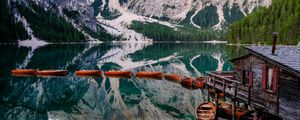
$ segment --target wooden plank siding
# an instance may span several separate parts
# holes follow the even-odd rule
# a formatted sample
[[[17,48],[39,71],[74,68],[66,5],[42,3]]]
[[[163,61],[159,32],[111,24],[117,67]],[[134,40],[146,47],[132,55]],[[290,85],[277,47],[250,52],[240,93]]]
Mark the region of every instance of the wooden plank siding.
[[[291,120],[300,120],[300,78],[290,74],[288,72],[284,71],[283,71],[279,78],[279,85],[278,83],[279,91],[279,115],[286,119]]]
[[[226,95],[234,96],[235,87],[233,85],[237,82],[237,99],[241,101],[249,104],[255,108],[256,110],[266,112],[273,115],[289,120],[300,120],[300,77],[291,72],[287,71],[279,66],[275,66],[272,62],[266,61],[259,58],[251,54],[240,58],[232,60],[234,66],[232,72],[207,72],[206,76],[208,80],[207,85],[216,89],[220,91],[225,90]],[[275,86],[267,88],[270,90],[266,90],[267,78],[268,73],[265,68],[273,68],[273,73],[272,84]],[[253,80],[248,83],[243,83],[243,70],[247,70],[252,76],[247,76]],[[226,89],[222,88],[225,84]],[[228,78],[224,76],[229,76],[233,76]]]
[[[236,58],[229,60],[234,64],[233,76],[233,80],[238,81],[243,84],[238,86],[238,90],[240,90],[248,88],[250,91],[250,105],[259,110],[270,114],[265,114],[266,119],[271,119],[280,117],[284,119],[291,120],[300,120],[300,60],[299,56],[300,52],[300,47],[292,46],[276,46],[276,52],[272,54],[270,52],[272,48],[271,46],[250,46],[246,48],[249,54]],[[254,81],[249,81],[248,85],[243,79],[243,75],[247,75],[247,73],[251,73],[252,76],[247,76]],[[268,79],[272,73],[272,78]],[[273,83],[270,87],[268,83]]]
[[[269,66],[273,66],[251,55],[241,59],[233,61],[234,69],[234,74],[235,72],[234,79],[241,82],[242,82],[242,72],[243,70],[247,70],[252,71],[253,75],[253,85],[250,92],[250,103],[254,103],[255,107],[256,107],[259,109],[263,109],[268,112],[276,115],[277,114],[278,104],[278,98],[276,93],[269,92],[264,90],[262,86],[262,68],[264,64],[268,65]],[[248,85],[248,84],[243,85],[245,86],[238,86],[240,87],[244,87],[244,89],[247,89]]]

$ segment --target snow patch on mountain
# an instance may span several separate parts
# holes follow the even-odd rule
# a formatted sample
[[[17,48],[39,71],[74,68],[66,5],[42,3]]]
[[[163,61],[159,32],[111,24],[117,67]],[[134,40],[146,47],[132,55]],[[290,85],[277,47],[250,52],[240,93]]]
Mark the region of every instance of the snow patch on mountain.
[[[96,0],[87,0],[88,5],[90,5]]]
[[[181,20],[185,18],[186,18],[187,13],[192,10],[193,6],[192,7],[193,3],[194,0],[190,0],[188,1],[187,1],[185,5],[186,5],[184,9],[178,14],[173,16],[173,17],[170,18],[175,19],[181,19]]]
[[[25,18],[26,17],[21,16],[20,12],[14,11],[14,16],[16,20],[17,21],[22,23],[27,33],[30,37],[30,39],[20,41],[22,40],[19,40],[18,42],[18,46],[21,47],[26,47],[30,48],[30,49],[26,57],[25,56],[25,61],[24,59],[23,63],[22,63],[18,65],[18,68],[26,68],[31,59],[34,54],[34,51],[40,47],[50,44],[37,38],[33,35],[33,33],[32,29],[31,29],[29,24]]]
[[[151,22],[155,22],[175,29],[179,26],[178,23],[188,17],[191,24],[197,28],[202,28],[201,26],[196,24],[193,20],[194,17],[206,7],[212,5],[217,8],[218,20],[219,22],[212,27],[213,29],[218,30],[223,29],[227,22],[224,15],[224,9],[225,7],[230,9],[237,5],[240,11],[245,15],[251,12],[259,6],[268,6],[271,4],[271,0],[203,0],[137,0],[126,0],[126,2],[121,5],[119,0],[101,0],[101,4],[99,8],[101,13],[108,4],[109,11],[117,11],[118,15],[121,15],[116,18],[111,20],[105,19],[99,14],[95,18],[94,11],[92,4],[97,0],[67,0],[69,1],[61,0],[16,0],[23,3],[27,3],[30,1],[32,1],[46,10],[56,9],[59,16],[65,16],[62,10],[65,9],[72,11],[76,11],[80,14],[79,21],[71,23],[79,30],[84,31],[79,27],[84,26],[97,33],[97,25],[100,25],[109,33],[116,36],[122,36],[121,40],[129,42],[148,42],[153,40],[142,35],[143,34],[138,33],[133,30],[129,29],[132,21]],[[93,42],[100,42],[84,32],[82,33]],[[165,21],[155,19],[162,17],[171,18]],[[192,11],[195,11],[192,16],[187,16],[187,14]]]
[[[271,5],[271,0],[262,0],[264,1],[258,0],[146,0],[140,1],[132,0],[128,0],[127,3],[121,6],[123,9],[131,13],[144,16],[151,16],[149,17],[155,16],[160,17],[165,16],[175,21],[179,19],[182,20],[186,18],[187,17],[187,13],[193,10],[197,11],[191,16],[190,20],[191,24],[197,28],[201,28],[201,27],[195,24],[193,20],[193,19],[195,15],[206,7],[210,5],[212,5],[216,7],[218,16],[219,23],[213,26],[214,29],[222,29],[226,21],[224,15],[224,5],[226,5],[227,4],[230,9],[235,5],[238,5],[239,9],[245,16],[249,13],[250,13],[256,8],[260,6],[267,6]],[[116,7],[112,4],[111,4],[110,8],[114,8]],[[110,0],[110,1],[114,1],[115,2],[114,0]],[[116,9],[119,9],[119,5],[118,8]]]
[[[28,40],[23,41],[19,41],[19,45],[23,46],[30,47],[33,49],[35,49],[41,46],[43,46],[47,44],[48,44],[48,43],[37,38],[33,35],[33,33],[32,29],[31,29],[29,24],[25,18],[26,17],[21,16],[21,14],[16,11],[15,10],[14,16],[18,22],[21,22],[24,26],[25,29],[27,33],[30,37],[30,39]]]
[[[109,3],[110,6],[114,8],[113,9],[117,10],[122,14],[118,18],[111,20],[102,19],[104,18],[99,14],[97,17],[98,22],[102,23],[103,24],[102,27],[103,27],[109,32],[112,34],[116,34],[120,35],[121,34],[123,38],[124,39],[129,42],[136,42],[149,41],[153,41],[152,39],[148,38],[141,34],[136,32],[133,30],[129,29],[129,25],[130,26],[132,21],[152,22],[154,22],[170,27],[175,29],[178,25],[172,24],[168,22],[164,21],[161,21],[147,17],[143,16],[128,12],[125,8],[121,7],[121,6],[118,0],[110,0]]]

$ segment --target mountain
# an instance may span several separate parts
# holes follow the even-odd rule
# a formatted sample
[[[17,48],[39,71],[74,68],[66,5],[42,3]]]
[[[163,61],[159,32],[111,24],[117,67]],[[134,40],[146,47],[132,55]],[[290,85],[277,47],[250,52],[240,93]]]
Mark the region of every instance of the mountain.
[[[1,0],[0,3],[0,30],[1,42],[10,42],[10,40],[23,39],[28,39],[29,36],[28,35],[26,32],[26,31],[21,22],[14,22],[13,20],[13,16],[10,12],[8,6],[8,1],[4,0]]]
[[[241,19],[253,11],[260,6],[268,6],[271,4],[270,0],[183,0],[102,0],[58,0],[54,1],[50,0],[4,0],[5,4],[0,4],[7,7],[0,7],[7,10],[1,13],[8,13],[11,15],[10,19],[14,19],[15,23],[21,24],[25,27],[17,29],[26,33],[24,37],[6,38],[17,40],[30,39],[34,38],[51,42],[65,42],[104,41],[120,40],[131,41],[147,41],[158,40],[156,38],[167,39],[179,38],[175,40],[186,40],[173,35],[177,30],[182,31],[197,31],[195,32],[186,34],[192,34],[194,40],[202,40],[221,39],[220,37],[231,23]],[[164,33],[164,31],[157,30],[165,35],[145,35],[145,32],[139,31],[133,27],[132,23],[133,21],[140,22],[146,26],[151,25],[153,23],[161,28],[168,27],[173,33]],[[167,38],[163,36],[173,36]],[[147,28],[140,28],[144,30]],[[51,18],[50,20],[46,18]],[[199,32],[200,34],[195,34]]]
[[[272,32],[279,32],[278,40],[277,42],[281,44],[298,44],[300,41],[300,0],[273,0],[272,4],[269,8],[263,7],[260,8],[256,11],[240,21],[235,23],[230,27],[226,37],[231,43],[250,43],[271,44],[272,42]]]
[[[97,17],[97,20],[114,27],[122,34],[126,34],[124,38],[135,41],[137,39],[141,40],[145,40],[154,39],[154,40],[161,39],[174,40],[173,38],[177,38],[176,40],[184,40],[177,37],[177,36],[172,33],[165,33],[166,30],[156,29],[156,34],[150,35],[146,33],[154,33],[146,28],[140,28],[136,29],[133,24],[131,27],[133,21],[138,21],[144,23],[143,26],[151,26],[154,21],[156,26],[160,25],[159,29],[160,28],[168,27],[173,29],[174,32],[183,27],[192,28],[186,31],[195,31],[202,34],[195,34],[202,37],[195,37],[200,39],[194,39],[198,41],[201,40],[206,40],[205,38],[210,38],[207,40],[217,39],[222,39],[220,34],[224,32],[231,23],[244,17],[248,14],[255,10],[260,6],[268,6],[271,4],[271,0],[263,0],[265,1],[257,0],[210,0],[212,1],[204,0],[142,0],[144,1],[136,0],[95,0],[92,5],[95,11],[94,15]],[[211,30],[219,34],[211,34]],[[194,30],[194,28],[199,28],[200,30]],[[207,35],[204,38],[204,32]],[[142,37],[140,34],[146,35]],[[196,35],[192,33],[192,36]],[[172,36],[170,37],[164,37],[166,36]],[[185,30],[187,28],[182,28]],[[133,29],[135,31],[130,31]]]
[[[258,7],[261,6],[267,6],[271,4],[269,0],[209,0],[142,0],[144,1],[138,0],[119,0],[121,4],[121,10],[118,4],[112,0],[105,0],[109,3],[104,3],[112,10],[116,11],[116,10],[121,12],[126,9],[128,12],[143,16],[147,16],[148,17],[167,21],[171,21],[175,23],[179,23],[186,19],[190,20],[189,22],[196,27],[206,28],[209,27],[213,27],[219,29],[224,28],[227,24],[244,17],[249,13],[250,13]]]
[[[86,1],[79,1],[75,0],[71,1],[67,1],[61,0],[62,1],[42,0],[5,0],[1,2],[1,7],[4,11],[1,14],[1,19],[4,21],[0,23],[1,31],[1,35],[5,36],[0,42],[17,42],[17,40],[26,40],[24,39],[33,40],[41,40],[49,42],[76,42],[95,41],[99,41],[100,38],[102,41],[111,40],[115,37],[106,32],[98,23],[93,15],[93,10],[90,6]],[[19,29],[24,37],[19,37],[19,34],[15,35],[10,35],[6,34],[5,29],[15,29]],[[10,24],[17,23],[15,24],[20,26],[20,27],[13,25],[8,26],[8,22],[12,22],[10,21],[15,21]],[[14,33],[13,31],[9,33]]]

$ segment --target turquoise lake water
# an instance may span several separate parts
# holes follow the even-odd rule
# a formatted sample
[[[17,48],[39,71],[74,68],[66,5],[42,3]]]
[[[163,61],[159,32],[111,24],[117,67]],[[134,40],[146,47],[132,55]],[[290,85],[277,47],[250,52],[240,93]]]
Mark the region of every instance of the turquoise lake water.
[[[133,43],[105,43],[101,44],[55,44],[38,47],[20,47],[16,45],[0,45],[0,102],[0,118],[9,119],[16,119],[18,118],[31,119],[103,119],[107,120],[114,119],[130,120],[135,119],[142,120],[146,119],[157,120],[180,119],[195,119],[194,107],[207,99],[205,90],[192,90],[184,88],[180,84],[171,82],[163,79],[162,80],[131,78],[111,78],[77,77],[73,74],[76,70],[87,69],[99,69],[104,71],[113,70],[128,70],[133,72],[142,71],[160,71],[164,73],[174,73],[185,76],[193,77],[204,76],[206,71],[229,71],[233,68],[228,59],[244,54],[242,47],[219,44],[187,43],[153,43],[149,44]],[[69,75],[65,77],[12,77],[10,71],[17,68],[40,69],[63,69],[69,71]]]

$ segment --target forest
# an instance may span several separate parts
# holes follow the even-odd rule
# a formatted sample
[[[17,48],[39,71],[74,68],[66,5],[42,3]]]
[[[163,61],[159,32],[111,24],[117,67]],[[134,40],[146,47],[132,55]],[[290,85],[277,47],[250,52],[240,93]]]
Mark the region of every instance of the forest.
[[[260,44],[272,44],[272,32],[279,32],[278,39],[278,44],[293,45],[298,44],[300,40],[300,0],[273,0],[272,5],[267,8],[265,7],[261,7],[256,11],[239,21],[234,23],[230,26],[227,34],[226,35],[226,39],[231,43],[238,43],[247,44],[251,43]]]
[[[32,7],[26,7],[22,5],[17,5],[18,11],[24,16],[32,29],[35,36],[36,37],[43,40],[50,42],[83,42],[85,39],[84,35],[79,31],[75,29],[71,23],[67,22],[61,17],[58,16],[54,14],[49,11],[46,11],[40,7],[34,4],[29,5]]]
[[[149,38],[153,39],[156,41],[199,41],[216,40],[220,40],[224,39],[222,37],[223,31],[221,31],[217,32],[209,29],[199,29],[192,27],[184,27],[186,26],[181,27],[177,27],[176,29],[168,27],[169,26],[162,25],[158,23],[151,23],[147,22],[133,21],[131,27],[130,25],[130,29],[132,29],[139,33],[143,34],[144,35]]]
[[[198,25],[203,28],[210,28],[217,24],[218,24],[219,20],[218,21],[217,7],[216,7],[212,5],[205,7],[203,10],[199,11],[193,19],[194,23]]]
[[[15,22],[15,21],[11,12],[7,4],[8,4],[6,0],[1,0],[0,3],[0,34],[1,38],[0,42],[3,43],[16,43],[19,39],[23,40],[24,39],[28,39],[29,37],[26,31],[21,22]]]

